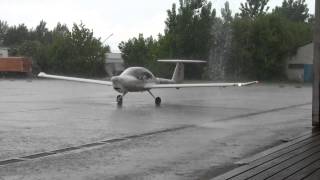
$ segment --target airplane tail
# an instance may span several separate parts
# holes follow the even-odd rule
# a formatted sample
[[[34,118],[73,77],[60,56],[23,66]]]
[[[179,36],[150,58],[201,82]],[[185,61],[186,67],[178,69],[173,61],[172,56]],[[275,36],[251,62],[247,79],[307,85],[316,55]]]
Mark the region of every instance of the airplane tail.
[[[181,83],[184,79],[184,64],[182,63],[206,63],[206,61],[196,60],[158,60],[158,62],[163,62],[176,63],[176,66],[171,80],[175,82],[176,83]]]

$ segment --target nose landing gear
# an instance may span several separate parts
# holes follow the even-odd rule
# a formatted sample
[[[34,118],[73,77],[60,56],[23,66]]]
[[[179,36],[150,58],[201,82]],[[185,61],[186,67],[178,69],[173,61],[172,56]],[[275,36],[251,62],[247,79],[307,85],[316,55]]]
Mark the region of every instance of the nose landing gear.
[[[118,106],[121,106],[123,102],[123,98],[122,95],[118,95],[116,98],[116,99]]]
[[[155,100],[155,104],[158,106],[160,106],[161,102],[161,98],[160,97],[156,97]]]
[[[149,94],[155,99],[155,104],[156,106],[160,106],[161,102],[161,98],[160,97],[156,97],[152,94],[150,90],[148,90]]]
[[[122,106],[123,101],[123,97],[127,94],[125,93],[127,92],[123,93],[123,95],[119,95],[116,97],[116,101],[118,106]]]

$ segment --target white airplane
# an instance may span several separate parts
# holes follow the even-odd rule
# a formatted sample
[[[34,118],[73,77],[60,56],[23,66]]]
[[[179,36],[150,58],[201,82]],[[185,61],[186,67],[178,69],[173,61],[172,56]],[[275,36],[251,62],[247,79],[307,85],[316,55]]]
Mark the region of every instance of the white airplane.
[[[242,83],[207,83],[185,84],[181,84],[184,78],[184,63],[206,63],[206,61],[196,60],[158,60],[158,62],[163,62],[176,63],[176,66],[173,75],[171,79],[158,78],[153,75],[149,70],[143,67],[130,67],[125,70],[118,76],[113,76],[110,81],[95,80],[89,79],[62,76],[52,75],[41,72],[38,75],[38,77],[42,77],[49,78],[65,80],[82,82],[99,84],[111,86],[118,92],[122,94],[117,96],[116,100],[118,105],[122,105],[123,97],[129,92],[141,92],[146,91],[155,99],[155,103],[158,107],[161,103],[161,97],[156,97],[151,93],[151,89],[166,88],[174,88],[178,89],[182,88],[201,87],[221,87],[236,86],[240,87],[258,83],[258,81],[254,81]]]

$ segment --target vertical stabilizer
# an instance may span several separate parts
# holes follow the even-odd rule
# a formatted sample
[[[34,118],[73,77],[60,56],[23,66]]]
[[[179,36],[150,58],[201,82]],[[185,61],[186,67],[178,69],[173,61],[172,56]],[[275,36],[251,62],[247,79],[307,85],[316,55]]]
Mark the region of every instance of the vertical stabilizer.
[[[161,59],[163,60],[158,60],[158,62],[165,62],[172,63],[176,63],[176,65],[171,81],[174,81],[174,83],[181,83],[184,79],[184,64],[182,63],[206,63],[206,61],[200,60],[190,60],[174,59]]]
[[[184,79],[184,64],[181,62],[177,62],[176,65],[172,78],[173,81],[177,83],[181,83]]]

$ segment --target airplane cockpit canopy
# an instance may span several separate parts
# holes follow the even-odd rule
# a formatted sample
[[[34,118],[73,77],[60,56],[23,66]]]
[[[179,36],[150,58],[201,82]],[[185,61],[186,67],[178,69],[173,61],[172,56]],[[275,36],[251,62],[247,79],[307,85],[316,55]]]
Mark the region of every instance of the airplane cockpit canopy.
[[[140,80],[144,80],[153,79],[154,77],[154,76],[150,71],[145,68],[141,67],[131,67],[127,69],[120,75],[126,75],[135,77]]]

